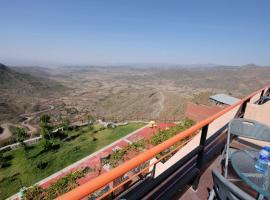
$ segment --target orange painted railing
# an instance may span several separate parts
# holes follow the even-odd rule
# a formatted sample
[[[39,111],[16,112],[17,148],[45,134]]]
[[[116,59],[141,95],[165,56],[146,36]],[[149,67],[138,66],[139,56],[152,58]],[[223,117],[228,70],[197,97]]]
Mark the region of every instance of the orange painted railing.
[[[118,185],[111,189],[110,190],[99,197],[96,199],[100,200],[108,196],[114,192],[118,189],[125,185],[127,183],[131,181],[135,178],[142,174],[147,172],[151,167],[154,167],[157,163],[161,162],[161,161],[174,153],[179,150],[190,141],[191,141],[192,138],[190,138],[190,139],[181,144],[171,151],[166,154],[162,156],[157,160],[150,164],[146,167],[137,173],[131,176],[126,180],[122,182]]]
[[[128,161],[106,173],[105,173],[90,181],[84,184],[57,198],[59,200],[76,200],[81,199],[96,191],[101,188],[105,186],[117,178],[121,176],[142,164],[154,157],[158,154],[175,144],[181,140],[186,138],[200,129],[209,124],[221,116],[230,111],[236,107],[244,103],[260,92],[270,87],[270,85],[268,85],[253,93],[234,104],[228,107],[216,114],[196,124],[190,128],[180,133],[158,145],[142,153]]]

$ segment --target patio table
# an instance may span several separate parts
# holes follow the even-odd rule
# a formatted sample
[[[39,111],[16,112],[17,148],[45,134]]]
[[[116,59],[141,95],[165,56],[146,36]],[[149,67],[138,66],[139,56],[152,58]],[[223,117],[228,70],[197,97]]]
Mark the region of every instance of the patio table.
[[[254,150],[240,150],[233,152],[231,155],[231,163],[233,168],[238,175],[243,181],[260,194],[259,199],[263,199],[263,197],[268,197],[266,198],[270,199],[270,189],[269,185],[270,181],[268,177],[263,174],[258,172],[255,167],[255,164],[259,155],[259,152]]]

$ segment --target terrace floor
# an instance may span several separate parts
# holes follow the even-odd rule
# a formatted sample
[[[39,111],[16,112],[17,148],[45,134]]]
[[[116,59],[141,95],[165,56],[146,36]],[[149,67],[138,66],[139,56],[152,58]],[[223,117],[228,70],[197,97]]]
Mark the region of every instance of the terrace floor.
[[[209,164],[203,173],[201,177],[199,185],[197,191],[195,191],[190,187],[180,191],[179,192],[174,198],[176,200],[176,199],[183,200],[197,200],[208,199],[209,193],[210,191],[213,187],[212,175],[212,171],[215,170],[221,173],[221,165],[220,163],[221,159],[221,155],[220,155],[215,158]],[[228,177],[232,179],[239,179],[238,181],[234,181],[233,183],[249,194],[255,198],[257,198],[258,193],[251,188],[246,184],[240,180],[233,170],[229,165],[229,171]],[[254,147],[249,146],[236,141],[232,141],[234,142],[230,145],[232,146],[241,149],[248,149],[253,148],[254,150]]]
[[[186,109],[185,116],[197,122],[201,121],[219,112],[225,108],[225,106],[221,107],[222,106],[209,106],[201,104],[197,104],[189,102],[187,105]]]

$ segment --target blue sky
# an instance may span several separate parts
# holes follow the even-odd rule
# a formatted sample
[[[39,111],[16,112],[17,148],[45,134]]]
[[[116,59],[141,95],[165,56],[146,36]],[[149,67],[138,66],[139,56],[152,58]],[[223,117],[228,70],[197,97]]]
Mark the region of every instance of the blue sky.
[[[56,0],[36,1],[20,0],[16,1],[10,0],[1,0],[0,5],[0,61],[9,64],[53,65],[135,63],[160,63],[201,64],[205,63],[239,65],[250,63],[254,63],[262,65],[270,65],[270,0],[264,0],[175,0],[106,0],[64,1]]]

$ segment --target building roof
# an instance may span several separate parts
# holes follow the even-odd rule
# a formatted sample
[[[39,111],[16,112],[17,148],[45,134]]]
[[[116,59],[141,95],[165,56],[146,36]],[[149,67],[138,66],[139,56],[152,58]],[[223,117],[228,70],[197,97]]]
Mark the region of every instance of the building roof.
[[[185,116],[197,122],[201,121],[219,112],[225,108],[218,106],[209,106],[200,104],[200,105],[189,102],[186,107],[186,109]]]
[[[218,102],[229,105],[232,105],[240,100],[240,99],[230,96],[226,94],[218,94],[214,95],[209,97],[209,98]]]

